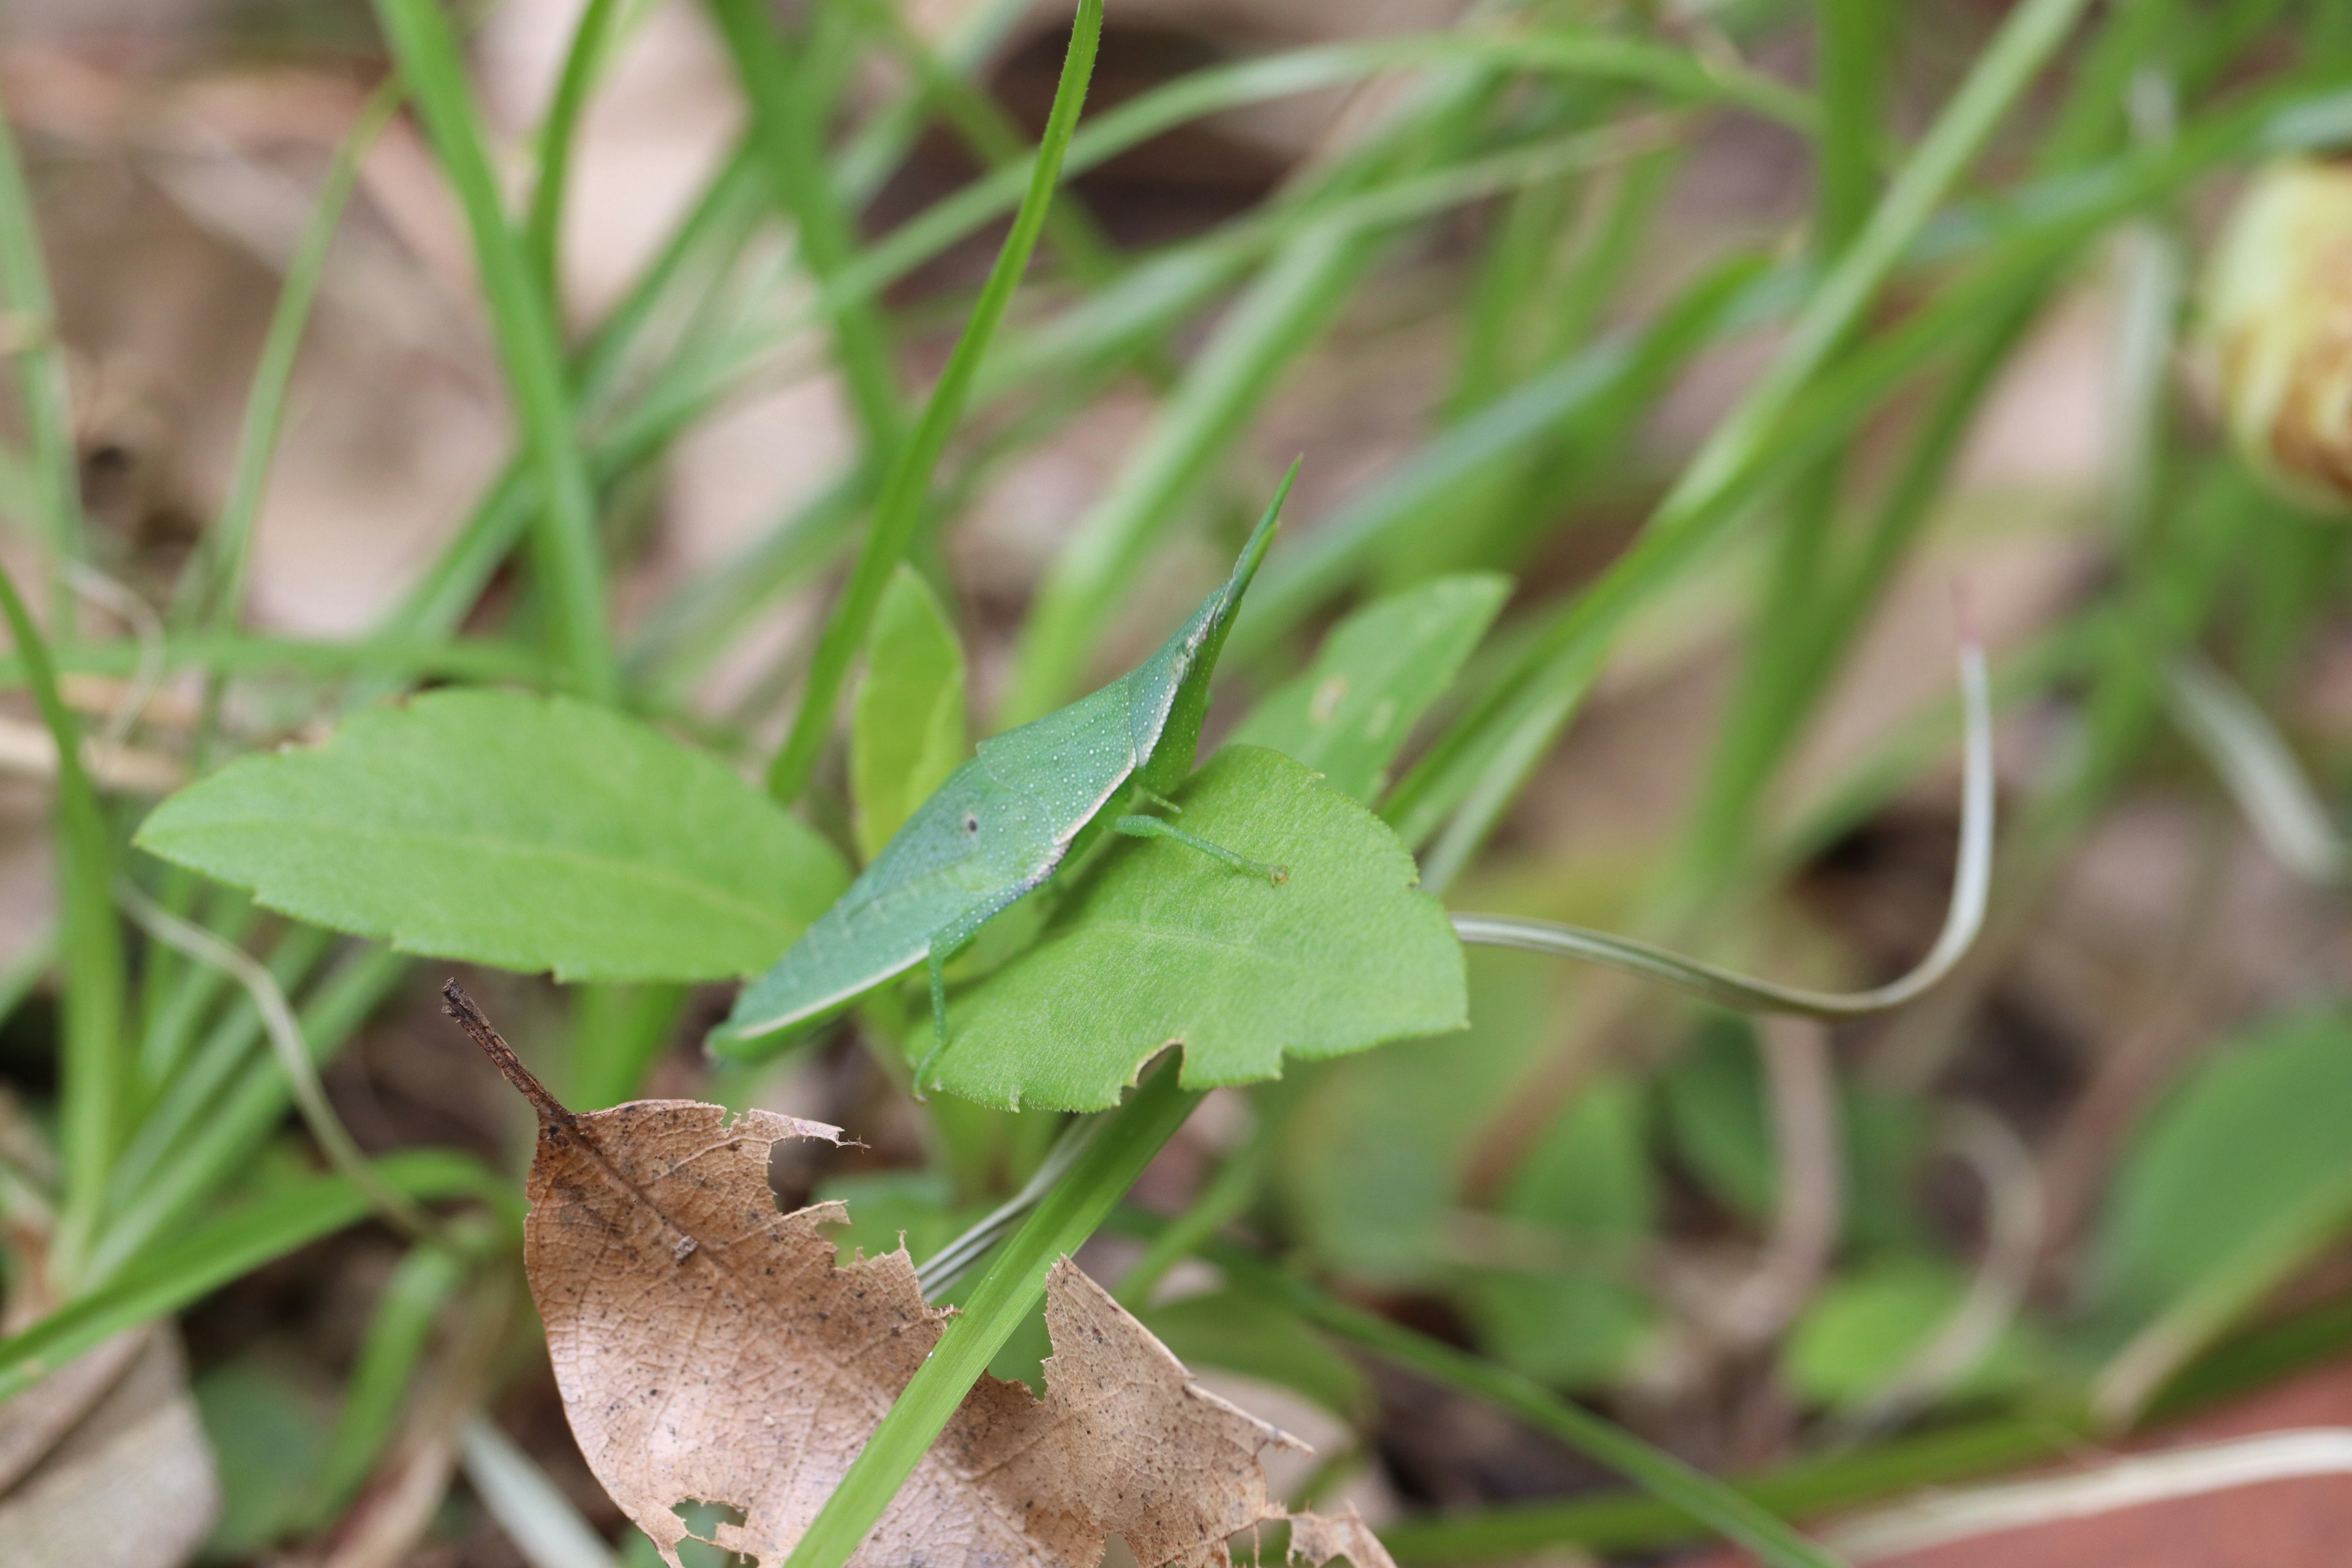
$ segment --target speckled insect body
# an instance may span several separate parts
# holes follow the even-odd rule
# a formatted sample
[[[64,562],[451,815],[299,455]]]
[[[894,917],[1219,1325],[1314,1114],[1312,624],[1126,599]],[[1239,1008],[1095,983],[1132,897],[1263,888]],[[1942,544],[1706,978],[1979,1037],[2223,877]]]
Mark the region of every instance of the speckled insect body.
[[[768,973],[744,989],[728,1020],[709,1037],[711,1048],[721,1055],[751,1055],[751,1043],[824,1016],[920,963],[930,966],[936,1048],[945,1038],[943,964],[991,919],[1048,879],[1120,794],[1159,805],[1192,771],[1211,676],[1235,613],[1266,549],[1289,481],[1286,478],[1226,581],[1150,659],[1118,680],[1049,715],[982,742],[912,815],[845,894]],[[1172,837],[1241,868],[1282,879],[1282,870],[1244,859],[1151,816],[1121,814],[1105,826],[1130,836]]]

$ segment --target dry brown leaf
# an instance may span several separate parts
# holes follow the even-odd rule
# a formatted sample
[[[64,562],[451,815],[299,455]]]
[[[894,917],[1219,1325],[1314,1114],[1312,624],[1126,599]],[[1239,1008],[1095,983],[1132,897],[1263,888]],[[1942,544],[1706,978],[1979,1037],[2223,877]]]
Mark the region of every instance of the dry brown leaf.
[[[1347,1503],[1345,1514],[1328,1515],[1300,1513],[1292,1517],[1290,1555],[1318,1565],[1343,1557],[1361,1568],[1392,1563],[1387,1552],[1351,1502]]]
[[[184,1356],[173,1326],[150,1324],[113,1335],[0,1405],[0,1568],[46,1568],[63,1562],[93,1568],[178,1568],[192,1558],[209,1532],[221,1503],[213,1455],[188,1389]],[[46,1187],[56,1168],[50,1150],[13,1097],[0,1090],[0,1245],[16,1286],[0,1307],[0,1335],[19,1331],[57,1308],[48,1263],[53,1215]]]
[[[703,1539],[772,1565],[782,1562],[937,1341],[949,1314],[927,1305],[905,1249],[840,1267],[823,1227],[847,1218],[838,1202],[780,1213],[767,1181],[772,1150],[799,1139],[840,1140],[839,1130],[778,1115],[685,1101],[642,1101],[576,1117],[554,1100],[453,985],[449,1010],[539,1110],[541,1130],[529,1183],[526,1263],[568,1417],[587,1462],[616,1501],[676,1566],[688,1502],[714,1506],[723,1520]],[[1297,1441],[1198,1386],[1164,1346],[1066,1258],[1048,1279],[1046,1395],[983,1376],[852,1562],[868,1568],[923,1563],[1013,1568],[1094,1568],[1110,1535],[1124,1538],[1142,1564],[1223,1563],[1227,1536],[1287,1516],[1269,1496],[1260,1454]],[[1390,1568],[1361,1521],[1300,1520],[1293,1542],[1316,1562],[1344,1553],[1360,1568]]]
[[[0,1407],[0,1433],[19,1416],[55,1415],[59,1403],[36,1397],[65,1377],[77,1401],[99,1385],[71,1425],[0,1497],[0,1568],[47,1568],[68,1563],[96,1568],[176,1568],[193,1556],[210,1529],[221,1502],[211,1453],[186,1385],[184,1363],[175,1335],[167,1327],[133,1331],[106,1344]]]
[[[12,1487],[53,1450],[68,1431],[84,1419],[113,1386],[144,1346],[145,1332],[134,1330],[114,1335],[0,1405],[0,1496],[5,1496]]]

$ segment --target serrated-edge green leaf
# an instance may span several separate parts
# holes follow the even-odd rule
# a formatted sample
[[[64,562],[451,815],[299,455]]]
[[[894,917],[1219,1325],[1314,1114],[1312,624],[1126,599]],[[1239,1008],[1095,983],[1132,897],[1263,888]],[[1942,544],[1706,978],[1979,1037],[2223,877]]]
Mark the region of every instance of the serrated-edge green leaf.
[[[1288,867],[1288,879],[1278,887],[1167,839],[1118,845],[1074,892],[1039,942],[950,1005],[948,1043],[930,1079],[937,1087],[982,1103],[1085,1110],[1112,1105],[1146,1060],[1170,1043],[1182,1046],[1182,1083],[1193,1089],[1278,1078],[1284,1058],[1348,1055],[1387,1040],[1443,1033],[1465,1026],[1467,1008],[1463,953],[1439,903],[1420,889],[1413,860],[1386,825],[1298,762],[1265,749],[1238,745],[1225,749],[1177,795],[1184,829],[1249,858]]]

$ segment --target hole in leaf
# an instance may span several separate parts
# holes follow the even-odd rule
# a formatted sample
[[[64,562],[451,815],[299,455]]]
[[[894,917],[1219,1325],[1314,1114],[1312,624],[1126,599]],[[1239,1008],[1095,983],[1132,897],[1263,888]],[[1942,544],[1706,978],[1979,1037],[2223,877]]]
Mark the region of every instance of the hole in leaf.
[[[671,1506],[671,1511],[680,1519],[690,1535],[678,1545],[678,1556],[685,1568],[758,1568],[758,1559],[749,1554],[725,1551],[712,1541],[722,1523],[740,1527],[746,1523],[746,1510],[734,1505],[687,1498]]]

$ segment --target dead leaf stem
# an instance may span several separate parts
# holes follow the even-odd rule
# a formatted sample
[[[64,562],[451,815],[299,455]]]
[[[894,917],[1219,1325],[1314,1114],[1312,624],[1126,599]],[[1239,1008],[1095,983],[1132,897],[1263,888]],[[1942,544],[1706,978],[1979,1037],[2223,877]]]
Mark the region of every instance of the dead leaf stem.
[[[512,1085],[530,1101],[542,1122],[570,1127],[577,1120],[530,1070],[453,977],[443,986],[444,1010],[474,1041]]]

